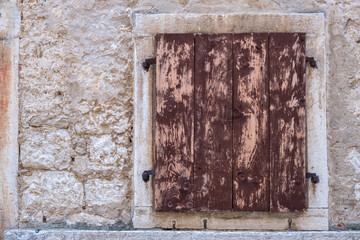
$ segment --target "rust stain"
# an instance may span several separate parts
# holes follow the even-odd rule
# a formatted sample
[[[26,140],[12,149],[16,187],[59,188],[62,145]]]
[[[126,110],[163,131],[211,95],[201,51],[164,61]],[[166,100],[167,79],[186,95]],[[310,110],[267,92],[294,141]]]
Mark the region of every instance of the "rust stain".
[[[9,120],[8,112],[10,92],[11,82],[11,49],[9,45],[5,45],[2,40],[0,43],[0,149],[4,147],[5,144],[7,144],[6,134],[5,134],[8,129],[8,118]]]
[[[8,111],[9,107],[9,100],[11,88],[11,46],[7,45],[2,41],[0,41],[0,151],[3,150],[8,143],[7,134],[8,129],[9,125],[8,121],[9,121]],[[0,207],[4,207],[4,209],[0,209],[0,234],[4,230],[6,226],[4,225],[6,221],[6,201],[5,203],[1,203]],[[1,162],[0,163],[5,170],[7,163],[6,159],[0,158]],[[5,197],[9,195],[6,187],[2,187],[2,195]]]

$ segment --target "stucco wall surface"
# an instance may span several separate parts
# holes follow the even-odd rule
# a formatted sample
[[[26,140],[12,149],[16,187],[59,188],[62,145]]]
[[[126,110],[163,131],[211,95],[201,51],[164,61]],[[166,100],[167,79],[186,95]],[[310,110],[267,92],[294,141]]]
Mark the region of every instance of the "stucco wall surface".
[[[329,212],[330,226],[336,229],[358,228],[360,221],[360,60],[360,1],[310,0],[206,0],[162,0],[152,1],[80,0],[74,1],[52,0],[18,0],[18,6],[21,12],[19,88],[20,104],[20,134],[19,138],[20,152],[18,185],[19,197],[19,227],[61,227],[118,229],[131,227],[133,188],[132,178],[133,92],[133,32],[132,17],[133,12],[159,13],[231,13],[252,12],[257,13],[280,12],[284,13],[315,12],[324,12],[326,17],[328,70],[327,77],[328,160],[330,188]]]

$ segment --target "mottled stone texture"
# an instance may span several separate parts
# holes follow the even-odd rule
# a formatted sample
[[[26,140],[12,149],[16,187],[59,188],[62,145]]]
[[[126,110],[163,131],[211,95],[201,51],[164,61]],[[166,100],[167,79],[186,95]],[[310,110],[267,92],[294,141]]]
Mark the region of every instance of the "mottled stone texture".
[[[132,120],[133,50],[131,12],[173,13],[184,12],[208,13],[275,12],[325,12],[327,20],[327,53],[328,57],[327,90],[328,127],[330,190],[329,215],[331,227],[341,229],[357,228],[360,217],[360,66],[360,2],[351,0],[346,1],[326,0],[238,0],[196,0],[120,1],[112,0],[104,1],[18,0],[22,16],[20,42],[20,61],[21,65],[19,90],[20,100],[20,151],[19,204],[20,226],[25,227],[66,225],[71,226],[101,227],[112,226],[119,228],[131,225],[132,180]]]
[[[19,90],[20,94],[20,145],[19,212],[20,227],[62,226],[87,227],[112,226],[119,229],[131,225],[132,167],[131,159],[132,149],[132,59],[133,51],[130,19],[126,10],[130,5],[124,2],[115,1],[59,1],[19,1],[22,15],[20,49],[20,61],[21,65]]]
[[[40,240],[53,239],[68,239],[77,240],[86,239],[91,240],[102,239],[115,240],[119,239],[134,240],[142,239],[153,240],[164,239],[181,240],[185,239],[196,240],[236,240],[240,239],[249,240],[261,240],[265,239],[270,240],[305,240],[309,239],[316,240],[338,240],[359,239],[360,235],[360,231],[338,232],[333,231],[315,232],[245,232],[247,231],[239,232],[201,231],[132,231],[91,231],[57,230],[42,230],[38,232],[31,230],[13,230],[5,232],[5,240],[34,239]]]

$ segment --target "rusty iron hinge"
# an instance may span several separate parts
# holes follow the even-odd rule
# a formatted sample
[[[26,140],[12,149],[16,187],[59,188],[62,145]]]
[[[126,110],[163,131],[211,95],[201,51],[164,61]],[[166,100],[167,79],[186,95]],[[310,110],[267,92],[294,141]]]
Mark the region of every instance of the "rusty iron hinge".
[[[309,63],[310,66],[314,68],[317,68],[317,64],[315,59],[313,58],[315,57],[306,57],[306,63]]]
[[[154,64],[156,64],[156,57],[151,58],[145,59],[143,63],[142,64],[143,68],[147,71],[149,71],[150,66]]]
[[[151,175],[155,175],[155,170],[147,170],[142,173],[142,178],[144,182],[148,182],[150,178]]]
[[[318,183],[320,180],[318,175],[315,174],[317,173],[311,173],[307,172],[306,174],[306,178],[311,178],[311,182],[314,183]]]

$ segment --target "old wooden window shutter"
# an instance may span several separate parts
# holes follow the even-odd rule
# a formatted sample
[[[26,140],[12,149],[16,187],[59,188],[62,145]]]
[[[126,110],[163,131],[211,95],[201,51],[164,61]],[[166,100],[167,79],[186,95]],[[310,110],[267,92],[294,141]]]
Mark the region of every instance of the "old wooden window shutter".
[[[305,210],[306,200],[305,193],[306,165],[305,68],[305,33],[246,33],[244,34],[160,34],[156,36],[156,70],[155,143],[155,209],[159,211],[180,210],[200,210],[269,211],[280,212]]]

